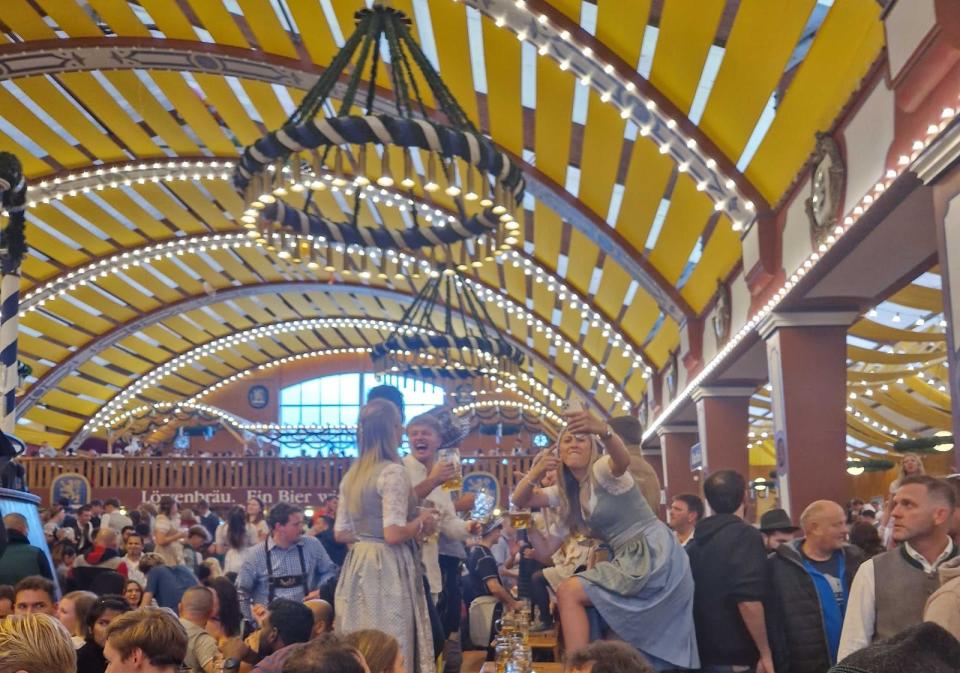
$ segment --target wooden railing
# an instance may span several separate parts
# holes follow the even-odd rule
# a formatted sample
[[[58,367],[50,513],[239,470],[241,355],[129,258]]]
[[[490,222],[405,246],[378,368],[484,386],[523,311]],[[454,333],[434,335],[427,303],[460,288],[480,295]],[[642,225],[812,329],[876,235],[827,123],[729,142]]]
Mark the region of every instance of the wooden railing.
[[[248,491],[308,493],[334,493],[351,463],[349,458],[261,458],[257,457],[169,458],[105,457],[21,458],[29,490],[49,502],[51,485],[58,476],[69,473],[84,476],[91,486],[90,498],[124,494],[132,498],[132,491],[145,492],[144,499],[155,499],[155,494],[181,494],[191,492],[231,492]],[[501,495],[506,498],[517,481],[516,473],[528,471],[532,457],[464,456],[463,470],[466,474],[479,471],[492,473],[501,485]],[[127,506],[140,504],[127,501]]]

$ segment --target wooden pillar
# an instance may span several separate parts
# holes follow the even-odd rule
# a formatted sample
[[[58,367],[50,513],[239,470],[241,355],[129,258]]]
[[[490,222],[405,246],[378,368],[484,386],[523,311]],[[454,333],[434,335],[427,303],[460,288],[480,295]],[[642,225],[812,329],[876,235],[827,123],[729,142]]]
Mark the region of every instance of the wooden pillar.
[[[682,493],[690,493],[699,494],[701,487],[691,468],[690,457],[692,448],[698,441],[697,427],[691,424],[689,425],[665,425],[658,428],[657,433],[660,440],[663,469],[663,483],[666,496],[666,503],[670,502],[673,496]]]
[[[934,192],[936,225],[938,229],[938,252],[942,289],[944,318],[947,324],[946,328],[948,387],[951,400],[952,418],[952,429],[954,437],[960,436],[960,321],[960,257],[960,169],[954,168],[949,178],[934,186]]]
[[[760,325],[760,334],[766,341],[769,374],[771,382],[778,483],[782,507],[795,518],[812,500],[829,499],[841,503],[848,498],[850,491],[849,477],[846,472],[846,330],[857,316],[855,312],[813,312],[809,313],[774,313]]]
[[[703,473],[707,475],[718,470],[732,469],[741,474],[745,479],[749,479],[749,452],[747,448],[749,427],[749,411],[750,399],[755,391],[755,387],[745,386],[707,386],[696,389],[692,396],[696,405],[698,424],[698,434],[703,457]]]

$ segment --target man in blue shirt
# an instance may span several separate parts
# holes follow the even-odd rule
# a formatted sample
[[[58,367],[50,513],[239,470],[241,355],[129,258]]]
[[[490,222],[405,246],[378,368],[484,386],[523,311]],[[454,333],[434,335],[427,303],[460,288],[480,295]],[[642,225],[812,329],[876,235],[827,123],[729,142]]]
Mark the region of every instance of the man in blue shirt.
[[[152,600],[156,599],[157,605],[177,612],[179,604],[185,592],[190,588],[199,584],[197,579],[192,570],[182,565],[167,565],[163,557],[155,553],[148,553],[141,556],[139,570],[147,576],[147,582],[140,606],[149,606]]]
[[[271,533],[265,542],[257,544],[248,550],[242,567],[237,579],[237,586],[242,612],[249,621],[254,622],[253,605],[267,606],[275,598],[281,597],[301,602],[316,595],[320,586],[327,578],[335,575],[337,567],[330,559],[322,544],[315,537],[303,535],[304,520],[302,510],[287,503],[280,503],[271,508],[267,520]]]
[[[770,583],[768,621],[776,671],[788,670],[792,673],[821,673],[835,664],[851,582],[862,560],[862,554],[857,547],[846,544],[846,514],[840,504],[822,499],[809,505],[800,517],[804,538],[781,544],[769,558]]]

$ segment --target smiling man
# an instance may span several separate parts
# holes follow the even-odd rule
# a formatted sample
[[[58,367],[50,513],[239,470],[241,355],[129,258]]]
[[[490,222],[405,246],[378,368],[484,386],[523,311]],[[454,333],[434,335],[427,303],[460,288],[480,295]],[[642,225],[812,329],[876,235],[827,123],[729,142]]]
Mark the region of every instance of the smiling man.
[[[917,475],[904,478],[894,496],[891,514],[894,523],[893,538],[901,546],[863,562],[852,584],[837,660],[878,640],[889,638],[922,621],[925,602],[938,586],[937,569],[945,561],[955,556],[958,551],[948,533],[956,502],[953,488],[942,480],[925,475]]]
[[[846,542],[846,513],[839,504],[825,499],[810,504],[801,515],[800,522],[805,537],[780,544],[771,555],[768,562],[770,571],[769,623],[771,628],[770,639],[773,650],[776,670],[788,670],[792,673],[821,673],[835,663],[847,600],[852,580],[862,561],[862,551]]]

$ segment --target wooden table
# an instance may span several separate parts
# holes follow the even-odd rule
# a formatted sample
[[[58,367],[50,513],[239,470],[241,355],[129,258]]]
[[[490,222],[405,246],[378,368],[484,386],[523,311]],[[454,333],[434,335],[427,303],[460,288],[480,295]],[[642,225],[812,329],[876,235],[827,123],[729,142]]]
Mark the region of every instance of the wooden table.
[[[554,662],[535,662],[533,665],[533,669],[534,673],[563,673],[563,664]],[[481,670],[481,673],[496,673],[496,666],[494,662],[485,662]]]

